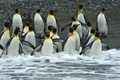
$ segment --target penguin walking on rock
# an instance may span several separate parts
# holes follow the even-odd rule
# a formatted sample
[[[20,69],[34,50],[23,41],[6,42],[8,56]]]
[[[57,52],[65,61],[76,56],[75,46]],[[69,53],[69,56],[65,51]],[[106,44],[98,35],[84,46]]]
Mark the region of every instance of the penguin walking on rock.
[[[58,29],[58,23],[56,19],[53,14],[55,13],[55,10],[50,10],[49,12],[49,16],[48,14],[46,22],[47,27],[50,26],[54,26],[57,30],[57,34],[58,32],[59,27]],[[45,31],[48,32],[48,31],[49,30]]]
[[[103,34],[102,36],[105,37],[107,37],[108,31],[108,24],[105,14],[105,8],[102,8],[102,10],[99,14],[97,18],[97,26],[96,27],[97,31]]]
[[[10,39],[10,29],[9,22],[7,21],[5,21],[5,29],[1,32],[0,37],[0,44],[4,49],[7,43]]]
[[[36,36],[44,36],[45,28],[43,18],[42,18],[40,13],[40,9],[36,9],[37,12],[36,13],[34,17],[34,25]]]
[[[79,6],[78,15],[77,16],[77,20],[80,21],[81,24],[86,24],[87,22],[87,20],[84,13],[83,9],[83,5],[81,4],[77,5]]]
[[[15,30],[17,25],[20,29],[21,32],[23,29],[23,23],[22,18],[19,12],[19,9],[15,9],[15,13],[12,20],[12,29]]]
[[[22,50],[21,52],[22,48],[22,46],[18,35],[20,32],[21,34],[20,29],[19,27],[15,27],[17,28],[13,31],[15,35],[11,37],[11,38],[7,43],[2,53],[3,56],[3,54],[6,50],[6,55],[11,56],[9,57],[19,56],[20,53],[21,55]]]
[[[25,35],[25,36],[24,40],[30,43],[35,47],[36,47],[36,42],[35,33],[34,33],[32,25],[29,26],[29,30]],[[23,49],[28,53],[31,53],[33,51],[33,47],[32,49],[31,47],[27,45],[23,45]]]

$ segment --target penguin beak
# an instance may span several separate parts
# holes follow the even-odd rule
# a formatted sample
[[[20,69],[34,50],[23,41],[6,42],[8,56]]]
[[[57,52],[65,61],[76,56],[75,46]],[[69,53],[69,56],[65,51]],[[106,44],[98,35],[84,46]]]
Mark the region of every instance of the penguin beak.
[[[25,33],[21,31],[20,31],[17,33]]]
[[[102,33],[99,33],[99,35],[102,35]]]
[[[53,13],[55,13],[55,10],[53,10]]]

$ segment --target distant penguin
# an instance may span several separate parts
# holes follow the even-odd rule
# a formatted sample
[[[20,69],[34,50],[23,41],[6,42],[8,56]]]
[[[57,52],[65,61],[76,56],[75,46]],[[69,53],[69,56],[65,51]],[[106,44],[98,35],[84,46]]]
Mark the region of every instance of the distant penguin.
[[[4,49],[7,43],[10,39],[10,32],[9,28],[10,30],[9,22],[7,21],[5,21],[5,29],[1,32],[0,37],[0,43]]]
[[[76,45],[76,41],[75,43],[76,40],[75,35],[73,33],[73,29],[71,27],[69,30],[69,34],[70,32],[71,34],[66,41],[65,45],[64,46],[64,51],[67,52],[75,51]]]
[[[107,20],[105,16],[105,8],[102,8],[102,10],[99,14],[97,18],[97,26],[96,27],[97,31],[103,34],[103,37],[107,37],[108,29],[108,25]]]
[[[50,37],[49,33],[46,33],[46,37],[48,37],[44,40],[41,51],[42,55],[48,56],[49,55],[53,54],[53,42],[51,38]]]
[[[20,28],[19,27],[16,27],[16,29],[13,31],[15,35],[15,36],[11,37],[11,39],[8,42],[5,48],[6,51],[6,55],[8,55],[8,56],[13,57],[13,56],[18,56],[19,55],[19,50],[21,50],[20,48],[21,48],[21,43],[18,34],[22,32],[20,32]],[[20,51],[21,52],[21,51]],[[21,53],[20,54],[21,54]]]
[[[76,41],[74,42],[76,42],[76,46],[75,50],[78,51],[80,50],[80,38],[78,32],[77,33],[76,28],[80,25],[73,25],[72,30],[73,28],[73,33],[75,36]]]
[[[82,27],[80,22],[76,20],[76,17],[73,17],[71,18],[73,22],[72,23],[71,27],[74,25],[78,25],[77,29],[76,29],[81,39],[82,37]]]
[[[35,33],[34,33],[32,25],[30,25],[29,27],[29,31],[30,32],[26,33],[25,38],[24,40],[30,43],[35,47],[36,47],[36,42]],[[26,45],[23,45],[23,47],[26,51],[27,52],[29,53],[30,51],[30,53],[34,50],[32,48]]]
[[[40,9],[36,9],[37,12],[36,13],[34,17],[34,23],[35,31],[36,35],[44,36],[44,32],[45,26],[44,28],[44,23],[43,19],[40,14]]]
[[[15,9],[15,13],[13,17],[12,23],[12,27],[14,31],[17,25],[20,29],[21,32],[23,29],[23,22],[20,14],[19,13],[19,9]]]
[[[52,39],[59,39],[61,38],[57,35],[56,30],[57,32],[56,28],[53,28],[53,34]],[[60,42],[54,42],[54,44],[56,44],[58,48],[58,52],[61,52],[62,50],[62,43]]]
[[[23,36],[29,31],[29,27],[30,25],[29,21],[26,21],[25,28],[24,26],[23,32]]]
[[[79,12],[78,10],[77,20],[79,20],[82,24],[86,24],[87,22],[87,20],[84,13],[83,9],[83,5],[79,4],[78,7],[79,5]]]
[[[54,26],[57,30],[58,33],[58,24],[56,19],[53,14],[55,11],[56,10],[50,10],[49,13],[48,17],[47,15],[47,19],[46,24],[47,22],[47,27],[50,26]],[[48,31],[48,30],[47,29],[47,31]]]

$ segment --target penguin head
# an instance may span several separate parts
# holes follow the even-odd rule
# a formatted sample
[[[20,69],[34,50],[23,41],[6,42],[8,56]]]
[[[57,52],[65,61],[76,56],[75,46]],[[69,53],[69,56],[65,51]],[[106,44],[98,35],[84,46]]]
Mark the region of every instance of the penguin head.
[[[105,11],[105,8],[102,8],[102,13],[106,12]]]
[[[53,33],[55,34],[57,32],[56,28],[53,28]]]
[[[93,22],[87,22],[86,26],[90,27]]]
[[[29,31],[33,31],[33,28],[31,24],[29,27]]]
[[[50,9],[49,14],[53,15],[54,12],[55,14],[55,10],[51,10]]]
[[[52,30],[54,27],[50,25],[49,27],[48,25],[48,30],[52,31]]]
[[[9,23],[6,19],[5,24],[6,29],[7,28],[10,28]]]
[[[36,9],[37,13],[40,13],[41,10],[40,9]]]
[[[95,34],[93,33],[95,33],[95,29],[91,27],[92,29],[91,28],[91,33]]]
[[[50,36],[49,32],[46,32],[45,35],[46,37],[50,37]]]
[[[18,28],[17,26],[14,32],[15,36],[16,35],[19,33],[21,33],[19,26]]]
[[[97,37],[101,37],[102,33],[96,32],[95,35]]]
[[[75,30],[76,30],[79,25],[80,24],[76,25],[73,25],[72,29]]]
[[[15,11],[14,9],[15,13],[19,13],[19,9],[15,9]]]
[[[30,22],[28,21],[26,21],[26,26],[29,26],[30,24]]]
[[[81,4],[78,5],[80,10],[83,9],[83,5]]]
[[[73,31],[72,27],[70,28],[69,28],[68,32],[71,33],[73,33]]]
[[[71,17],[72,22],[73,21],[76,21],[76,17]]]

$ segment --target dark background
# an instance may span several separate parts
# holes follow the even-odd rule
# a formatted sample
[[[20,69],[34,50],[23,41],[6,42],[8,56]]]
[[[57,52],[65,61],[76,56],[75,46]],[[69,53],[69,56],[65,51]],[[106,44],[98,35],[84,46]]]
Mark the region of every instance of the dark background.
[[[48,11],[52,9],[52,10],[56,10],[55,16],[58,21],[59,26],[60,28],[64,26],[66,24],[71,22],[70,18],[74,16],[77,16],[78,8],[77,4],[83,4],[84,6],[84,11],[86,15],[88,21],[90,21],[95,22],[92,25],[92,27],[95,27],[96,25],[96,19],[98,14],[101,10],[102,7],[106,8],[106,16],[108,20],[109,25],[109,29],[108,36],[107,38],[103,38],[102,41],[107,43],[110,47],[111,48],[113,48],[120,49],[120,16],[120,0],[0,0],[0,30],[2,30],[4,25],[4,21],[7,20],[11,21],[12,18],[14,13],[13,9],[17,9],[16,8],[20,9],[20,13],[24,21],[26,18],[30,18],[31,20],[31,24],[33,24],[33,18],[37,8],[41,9],[41,15],[45,18],[47,17],[48,13]],[[67,37],[67,30],[64,31],[66,32],[60,32],[59,34],[63,39],[66,35]]]

